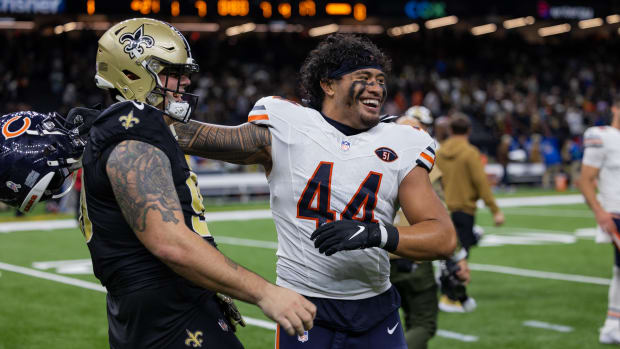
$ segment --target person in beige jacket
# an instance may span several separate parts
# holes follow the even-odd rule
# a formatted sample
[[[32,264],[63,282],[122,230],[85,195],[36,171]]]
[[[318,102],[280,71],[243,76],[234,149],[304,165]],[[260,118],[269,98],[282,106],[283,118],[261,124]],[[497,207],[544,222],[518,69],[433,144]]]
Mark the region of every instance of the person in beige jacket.
[[[485,173],[479,150],[468,141],[471,125],[469,120],[464,114],[453,118],[450,124],[452,134],[440,147],[437,154],[437,165],[443,174],[442,179],[446,204],[450,213],[461,243],[467,251],[478,242],[473,232],[476,203],[481,198],[493,214],[493,218],[496,225],[501,225],[504,221],[504,216],[496,203]]]

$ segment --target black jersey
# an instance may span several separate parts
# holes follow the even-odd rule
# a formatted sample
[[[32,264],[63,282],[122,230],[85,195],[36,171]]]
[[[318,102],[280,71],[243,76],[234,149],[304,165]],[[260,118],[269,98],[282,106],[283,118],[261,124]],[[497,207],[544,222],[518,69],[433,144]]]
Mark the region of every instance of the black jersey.
[[[157,258],[142,244],[124,218],[115,198],[106,170],[106,164],[109,156],[115,145],[125,140],[135,140],[150,144],[158,148],[166,154],[170,161],[173,179],[183,212],[185,222],[188,227],[215,246],[205,221],[203,201],[197,183],[197,177],[190,169],[186,158],[179,146],[171,129],[165,122],[161,111],[151,106],[133,101],[127,101],[114,104],[101,113],[94,123],[90,132],[90,138],[83,156],[82,197],[82,211],[80,223],[90,251],[95,275],[108,290],[112,294],[120,295],[140,289],[160,287],[170,282],[177,281],[180,277]]]

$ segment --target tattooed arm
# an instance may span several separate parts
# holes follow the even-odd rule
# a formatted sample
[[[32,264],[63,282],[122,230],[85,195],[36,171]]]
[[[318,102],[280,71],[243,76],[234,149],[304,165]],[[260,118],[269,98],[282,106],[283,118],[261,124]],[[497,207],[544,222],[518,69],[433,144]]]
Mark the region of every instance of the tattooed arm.
[[[118,204],[125,218],[139,239],[150,252],[169,266],[172,270],[196,284],[258,305],[266,315],[278,322],[290,335],[299,334],[311,328],[316,309],[312,303],[293,291],[270,284],[259,276],[236,264],[192,231],[185,225],[179,199],[174,186],[169,159],[161,150],[151,145],[139,141],[127,140],[116,145],[109,157],[105,167]]]
[[[174,124],[179,144],[183,150],[187,154],[239,164],[262,164],[268,174],[271,169],[272,164],[271,155],[271,137],[269,128],[248,123],[232,127],[191,121],[185,124],[176,122]]]

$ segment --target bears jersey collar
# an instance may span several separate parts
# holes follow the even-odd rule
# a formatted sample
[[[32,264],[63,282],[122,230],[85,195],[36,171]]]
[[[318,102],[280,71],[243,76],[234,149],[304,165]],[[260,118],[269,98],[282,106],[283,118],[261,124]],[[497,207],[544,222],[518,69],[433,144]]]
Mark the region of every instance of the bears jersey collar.
[[[356,129],[327,117],[326,115],[321,112],[319,112],[324,119],[331,125],[346,136],[351,136],[359,134],[367,131],[370,129]]]

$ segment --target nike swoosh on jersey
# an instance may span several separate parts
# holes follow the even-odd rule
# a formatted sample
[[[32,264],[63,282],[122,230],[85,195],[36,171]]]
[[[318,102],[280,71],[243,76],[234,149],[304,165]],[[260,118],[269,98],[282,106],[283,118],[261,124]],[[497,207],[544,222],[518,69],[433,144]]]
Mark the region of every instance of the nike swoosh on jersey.
[[[397,323],[393,326],[394,327],[390,329],[388,326],[387,330],[388,334],[392,335],[395,331],[398,325],[398,323]]]
[[[353,239],[353,238],[365,230],[365,227],[363,226],[358,226],[360,229],[354,234],[349,238],[349,240]]]

